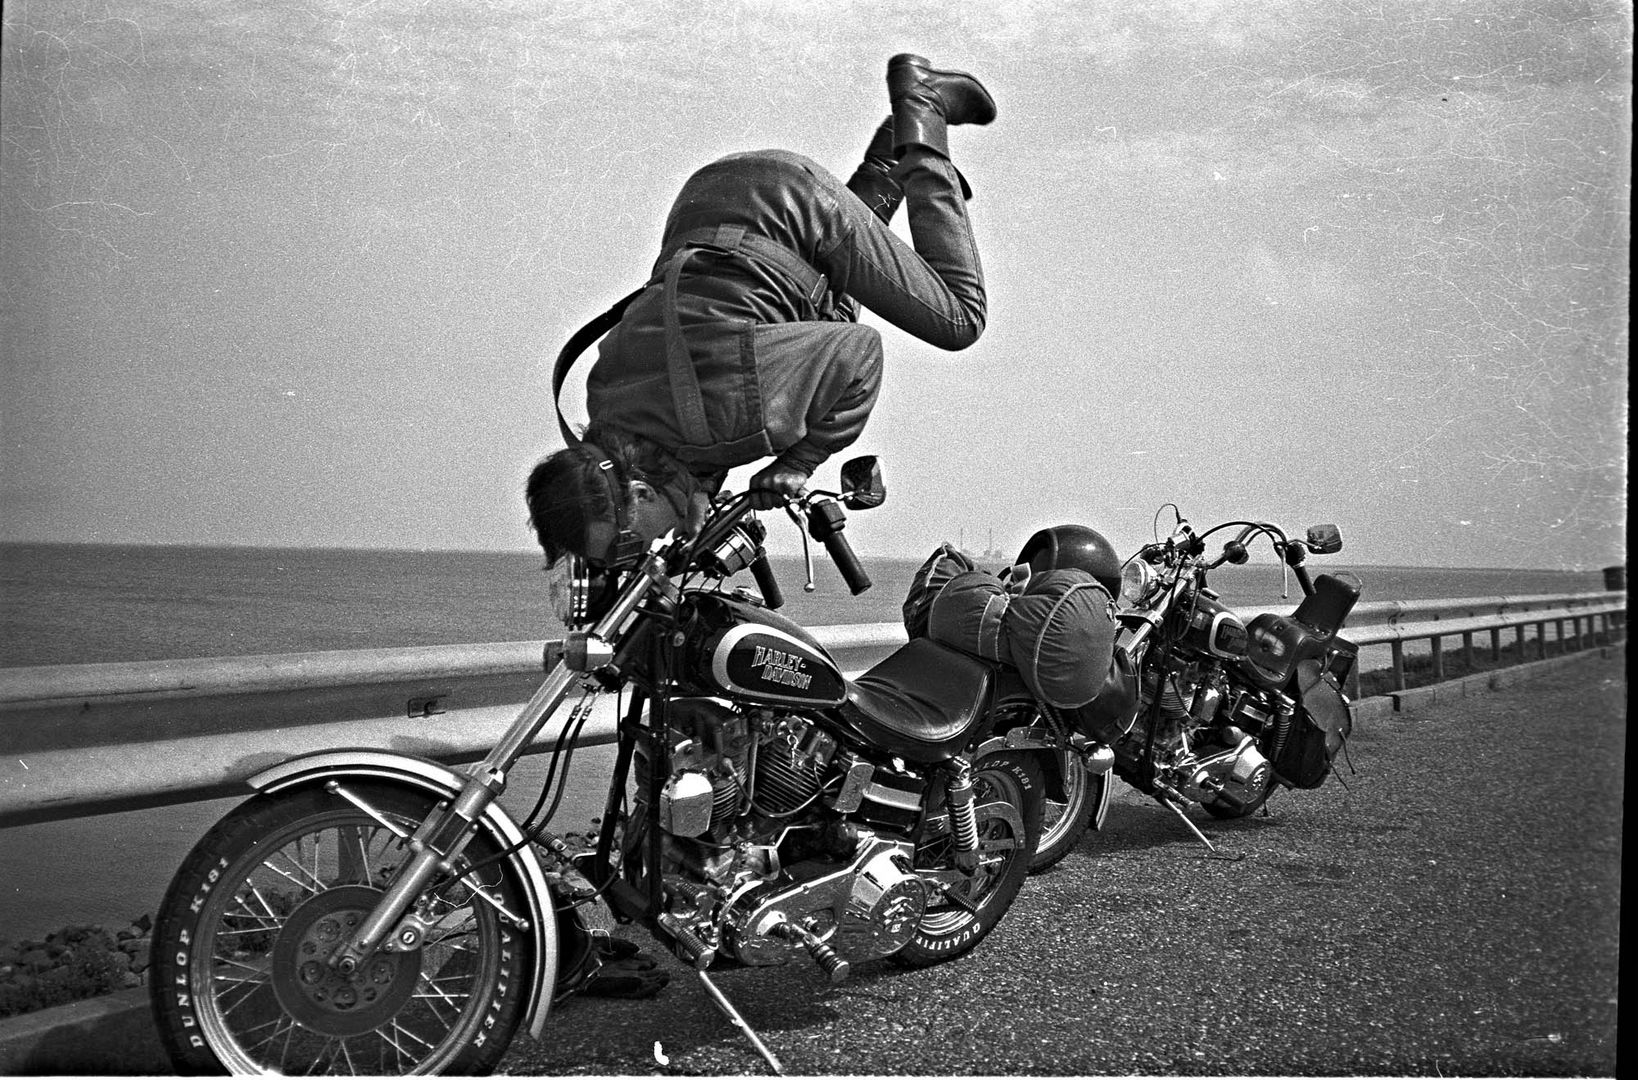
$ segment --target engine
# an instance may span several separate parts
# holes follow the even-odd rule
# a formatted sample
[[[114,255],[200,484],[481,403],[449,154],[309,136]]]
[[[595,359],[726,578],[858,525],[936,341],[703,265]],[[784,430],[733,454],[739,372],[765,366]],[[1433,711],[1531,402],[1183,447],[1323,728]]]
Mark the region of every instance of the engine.
[[[1184,662],[1163,675],[1151,673],[1144,683],[1137,725],[1113,748],[1122,774],[1142,789],[1145,781],[1137,765],[1150,747],[1161,774],[1156,778],[1190,800],[1235,810],[1254,804],[1275,780],[1274,770],[1259,745],[1290,722],[1292,704],[1288,698],[1239,685],[1227,675],[1219,662]]]
[[[912,869],[914,846],[908,835],[919,818],[924,778],[888,763],[868,761],[806,717],[770,708],[735,708],[713,698],[688,698],[669,703],[670,768],[658,798],[668,925],[682,927],[706,948],[757,966],[785,962],[796,948],[804,948],[837,977],[853,961],[888,955],[906,944],[929,902],[927,887]],[[651,764],[639,751],[636,818],[642,820]]]

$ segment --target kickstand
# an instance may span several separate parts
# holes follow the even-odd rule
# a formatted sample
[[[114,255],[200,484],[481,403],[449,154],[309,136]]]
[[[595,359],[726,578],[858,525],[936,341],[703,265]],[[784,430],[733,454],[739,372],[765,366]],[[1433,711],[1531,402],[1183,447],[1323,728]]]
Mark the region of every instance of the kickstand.
[[[784,1075],[782,1066],[778,1059],[750,1027],[722,992],[712,981],[704,970],[697,970],[697,974],[712,1001],[741,1032],[768,1063],[773,1075],[780,1076]]]
[[[1193,822],[1189,820],[1181,806],[1176,802],[1168,798],[1162,793],[1158,793],[1153,796],[1160,804],[1171,810],[1196,837],[1206,846],[1213,856],[1230,861],[1239,861],[1244,858],[1244,853],[1230,854],[1219,852],[1209,839],[1203,834]]]

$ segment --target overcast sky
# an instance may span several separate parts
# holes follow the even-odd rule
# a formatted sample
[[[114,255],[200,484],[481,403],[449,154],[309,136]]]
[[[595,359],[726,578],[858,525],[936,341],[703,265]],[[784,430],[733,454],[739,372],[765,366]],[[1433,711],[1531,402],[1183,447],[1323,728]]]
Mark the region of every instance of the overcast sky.
[[[1625,559],[1631,8],[1623,2],[1370,2],[1159,0],[827,3],[803,0],[195,3],[191,0],[5,0],[0,193],[0,540],[527,549],[521,479],[557,443],[547,377],[565,337],[647,276],[668,204],[688,173],[722,153],[773,145],[804,152],[845,177],[886,109],[885,59],[904,50],[980,74],[1000,105],[994,125],[953,131],[953,155],[977,194],[971,207],[990,290],[989,330],[971,350],[945,354],[882,324],[888,361],[882,400],[856,451],[882,457],[890,500],[849,525],[861,554],[921,555],[944,537],[1012,549],[1039,524],[1082,520],[1131,549],[1166,501],[1199,523],[1242,517],[1341,524],[1352,563],[1593,568]]]

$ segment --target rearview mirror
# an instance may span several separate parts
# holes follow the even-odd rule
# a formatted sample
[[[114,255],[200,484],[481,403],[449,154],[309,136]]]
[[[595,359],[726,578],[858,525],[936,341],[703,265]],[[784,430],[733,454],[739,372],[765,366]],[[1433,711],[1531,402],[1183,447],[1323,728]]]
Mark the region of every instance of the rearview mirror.
[[[1312,553],[1322,555],[1336,553],[1342,549],[1342,540],[1339,528],[1334,523],[1310,526],[1307,531],[1306,544]]]
[[[850,509],[869,509],[880,505],[885,501],[886,491],[878,460],[875,456],[864,456],[848,460],[841,468],[842,503]]]

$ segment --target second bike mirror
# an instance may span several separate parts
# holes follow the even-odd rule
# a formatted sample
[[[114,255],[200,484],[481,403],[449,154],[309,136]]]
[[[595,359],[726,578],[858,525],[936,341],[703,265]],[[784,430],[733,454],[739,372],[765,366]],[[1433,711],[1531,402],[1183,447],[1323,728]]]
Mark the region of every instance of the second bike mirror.
[[[1339,527],[1334,524],[1322,524],[1308,527],[1306,543],[1312,553],[1320,555],[1332,554],[1342,549],[1342,540]]]

